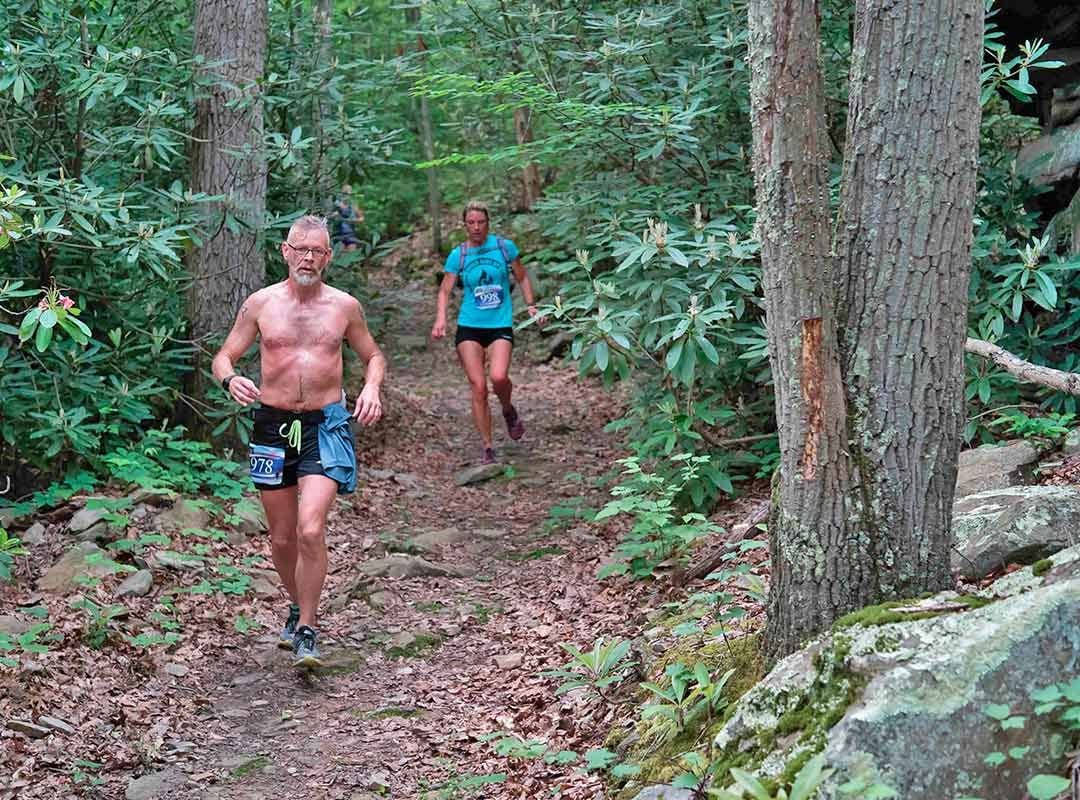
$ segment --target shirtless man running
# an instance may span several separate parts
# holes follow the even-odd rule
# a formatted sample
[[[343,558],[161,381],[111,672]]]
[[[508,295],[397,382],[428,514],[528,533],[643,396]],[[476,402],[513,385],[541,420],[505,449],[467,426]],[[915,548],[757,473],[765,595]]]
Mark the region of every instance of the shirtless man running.
[[[328,512],[336,494],[355,490],[356,465],[349,413],[344,405],[342,341],[346,341],[366,364],[365,384],[350,415],[366,426],[375,423],[382,415],[380,393],[387,362],[370,334],[360,302],[321,281],[332,256],[326,220],[306,215],[293,224],[280,250],[289,270],[286,280],[253,293],[242,305],[232,329],[212,363],[212,372],[235,401],[245,406],[259,401],[253,412],[254,429],[250,447],[251,478],[259,490],[269,525],[273,563],[293,603],[279,641],[294,651],[297,666],[318,666],[321,662],[316,640],[317,609],[327,570],[325,531]],[[236,372],[234,365],[258,337],[260,349],[261,386]]]

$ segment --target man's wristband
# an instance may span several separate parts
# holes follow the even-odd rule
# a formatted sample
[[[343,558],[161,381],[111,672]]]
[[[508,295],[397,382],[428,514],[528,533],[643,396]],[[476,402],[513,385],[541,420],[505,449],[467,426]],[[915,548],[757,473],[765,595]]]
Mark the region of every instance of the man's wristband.
[[[227,376],[221,381],[222,388],[227,392],[229,391],[229,384],[234,378],[238,377],[238,374],[234,373]]]

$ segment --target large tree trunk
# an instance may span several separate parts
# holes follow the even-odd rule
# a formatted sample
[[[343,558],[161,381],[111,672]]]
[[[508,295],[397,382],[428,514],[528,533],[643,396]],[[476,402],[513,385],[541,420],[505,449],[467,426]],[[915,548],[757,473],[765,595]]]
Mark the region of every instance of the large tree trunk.
[[[832,256],[829,252],[828,152],[818,48],[817,0],[752,0],[750,14],[754,158],[766,306],[782,460],[770,520],[771,583],[767,635],[769,655],[775,658],[791,651],[844,613],[888,598],[910,596],[948,586],[951,506],[962,423],[962,365],[979,117],[978,86],[983,15],[982,0],[858,0],[840,217]]]
[[[263,109],[258,82],[263,76],[267,37],[267,4],[242,0],[197,0],[193,51],[206,62],[201,77],[208,82],[204,95],[197,100],[192,161],[192,189],[225,198],[206,206],[205,237],[202,246],[191,253],[190,266],[193,282],[189,300],[192,332],[197,339],[227,331],[242,301],[265,282],[265,266],[262,248],[267,175],[263,146]],[[231,215],[240,225],[225,222]]]

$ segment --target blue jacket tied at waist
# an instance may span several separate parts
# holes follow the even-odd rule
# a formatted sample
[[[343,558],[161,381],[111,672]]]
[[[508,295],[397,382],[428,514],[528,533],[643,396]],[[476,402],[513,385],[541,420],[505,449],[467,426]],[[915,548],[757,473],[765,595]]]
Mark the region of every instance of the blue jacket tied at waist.
[[[324,473],[338,483],[338,494],[348,494],[354,492],[357,484],[357,473],[354,440],[350,423],[351,417],[345,406],[340,403],[334,403],[323,408],[324,420],[318,427],[318,435],[320,458]]]

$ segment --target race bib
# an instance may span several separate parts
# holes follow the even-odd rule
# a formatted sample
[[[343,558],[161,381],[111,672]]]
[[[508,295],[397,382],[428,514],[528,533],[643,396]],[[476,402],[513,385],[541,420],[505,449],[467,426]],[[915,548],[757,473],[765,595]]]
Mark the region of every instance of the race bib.
[[[498,308],[503,303],[503,287],[498,284],[493,285],[489,284],[476,286],[474,290],[474,304],[477,309],[484,310],[488,310]]]
[[[254,483],[264,485],[280,485],[282,481],[285,456],[284,448],[255,444],[249,444],[250,476]]]

